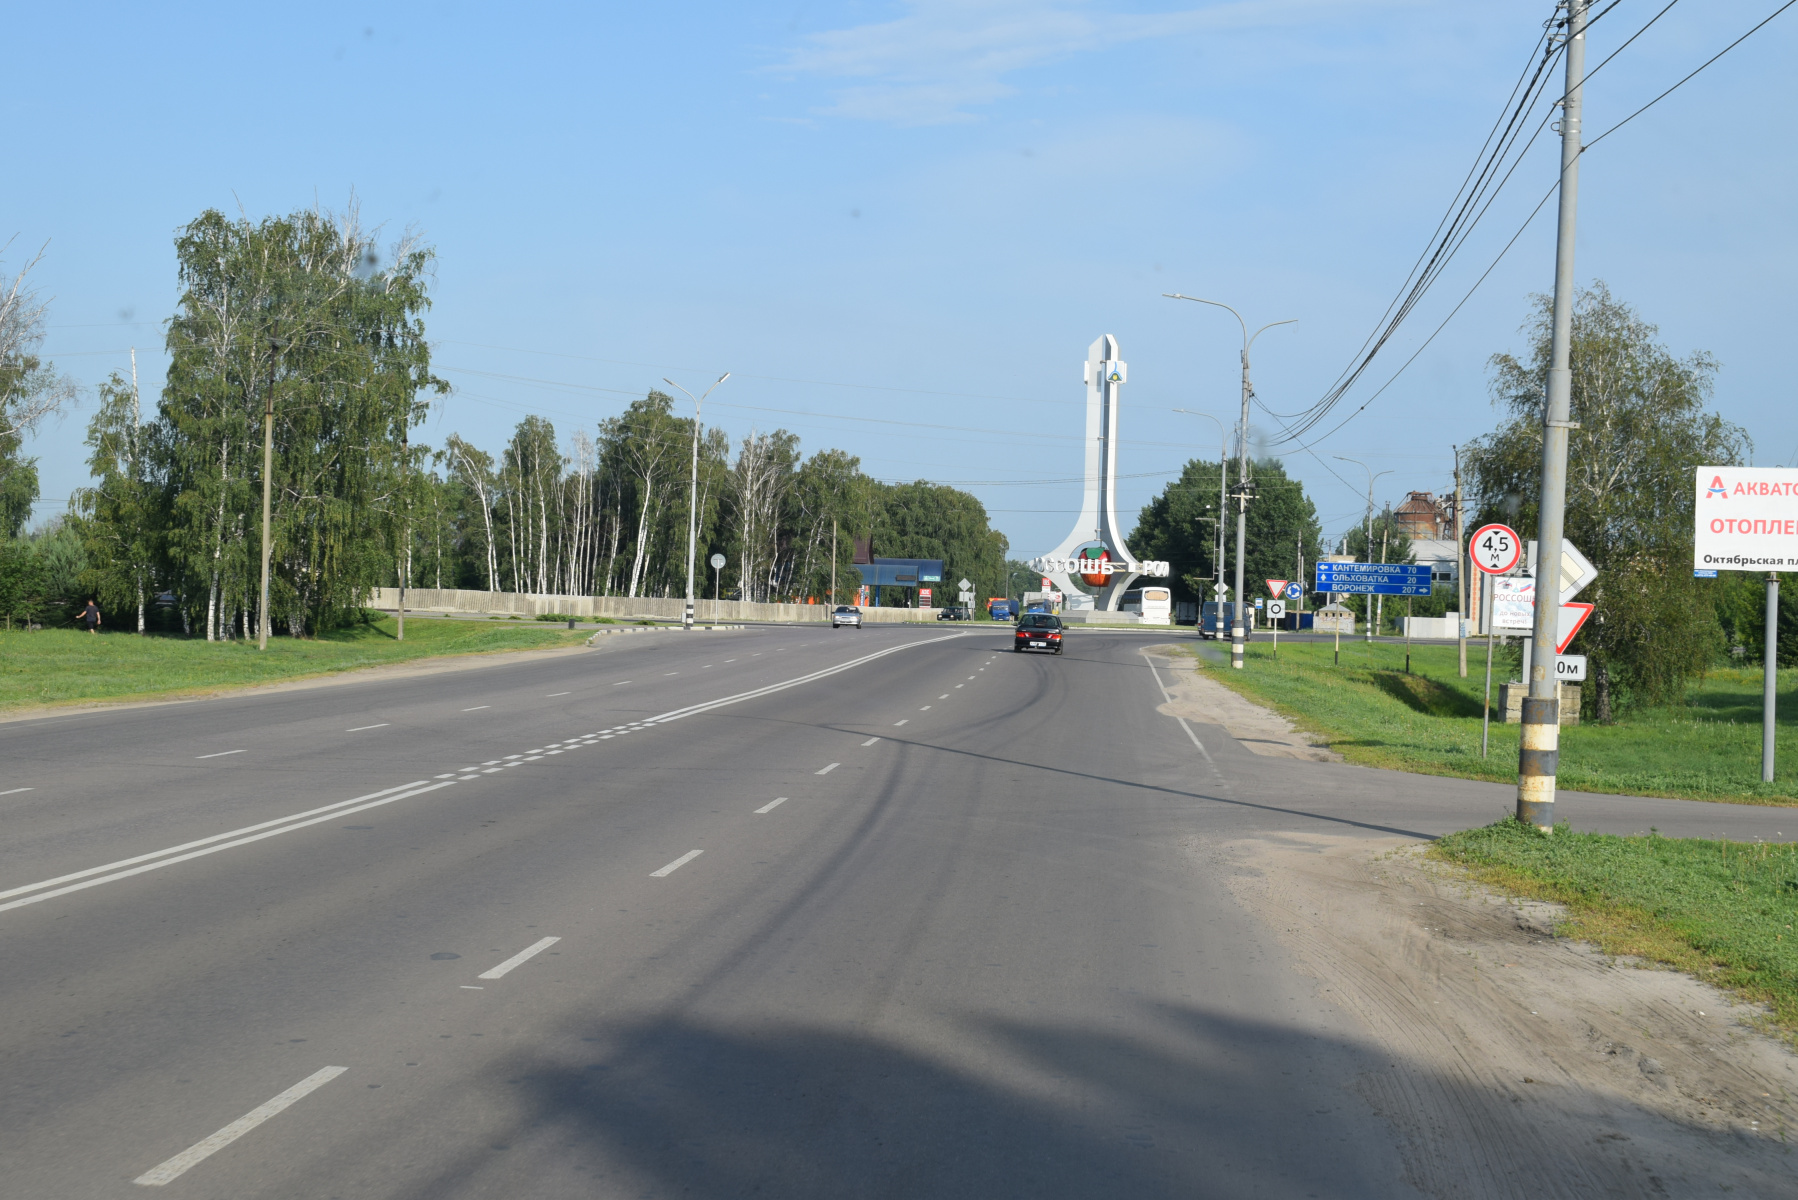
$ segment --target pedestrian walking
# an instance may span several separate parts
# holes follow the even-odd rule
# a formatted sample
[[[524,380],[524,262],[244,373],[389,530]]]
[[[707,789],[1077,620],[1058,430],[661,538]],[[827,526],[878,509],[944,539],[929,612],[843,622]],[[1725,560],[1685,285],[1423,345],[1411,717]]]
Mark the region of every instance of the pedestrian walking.
[[[86,627],[89,634],[97,634],[97,629],[101,623],[101,614],[95,598],[90,597],[80,615],[79,619]]]

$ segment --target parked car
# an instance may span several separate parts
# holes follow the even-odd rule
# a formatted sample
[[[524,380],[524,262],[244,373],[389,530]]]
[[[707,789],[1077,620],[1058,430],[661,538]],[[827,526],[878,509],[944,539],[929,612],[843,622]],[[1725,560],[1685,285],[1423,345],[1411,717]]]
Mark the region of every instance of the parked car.
[[[1027,649],[1046,649],[1058,654],[1062,652],[1064,627],[1060,618],[1051,614],[1035,613],[1026,613],[1019,622],[1014,635],[1014,652],[1021,652]]]
[[[967,621],[972,620],[971,610],[968,606],[955,605],[953,606],[945,606],[939,610],[937,618],[940,621]]]
[[[862,615],[860,609],[852,606],[837,606],[831,614],[830,621],[832,629],[844,626],[862,627]]]

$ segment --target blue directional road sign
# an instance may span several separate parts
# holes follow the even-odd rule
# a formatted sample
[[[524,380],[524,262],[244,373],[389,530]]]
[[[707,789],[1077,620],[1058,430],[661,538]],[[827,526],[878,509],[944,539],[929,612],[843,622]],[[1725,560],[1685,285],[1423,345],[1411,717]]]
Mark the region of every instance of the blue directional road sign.
[[[1322,562],[1316,564],[1316,591],[1349,594],[1428,596],[1432,591],[1431,568],[1429,564],[1394,564]]]
[[[1303,589],[1301,584],[1296,581],[1288,583],[1283,590],[1283,594],[1287,599],[1297,601],[1303,594]]]

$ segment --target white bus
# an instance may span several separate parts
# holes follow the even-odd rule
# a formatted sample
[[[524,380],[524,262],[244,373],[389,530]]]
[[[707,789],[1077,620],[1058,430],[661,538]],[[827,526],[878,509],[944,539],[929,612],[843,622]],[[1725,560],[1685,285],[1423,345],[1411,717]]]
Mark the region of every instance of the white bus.
[[[1121,611],[1139,614],[1142,624],[1171,625],[1172,606],[1170,589],[1165,587],[1144,587],[1125,591],[1121,601]]]

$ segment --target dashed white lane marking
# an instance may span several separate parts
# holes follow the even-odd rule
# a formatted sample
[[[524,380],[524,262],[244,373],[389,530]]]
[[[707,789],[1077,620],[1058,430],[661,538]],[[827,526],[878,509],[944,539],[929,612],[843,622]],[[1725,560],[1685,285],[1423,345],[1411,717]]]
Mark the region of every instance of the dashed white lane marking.
[[[466,712],[478,711],[491,708],[493,706],[487,705],[483,705],[464,709],[461,711]]]
[[[929,711],[932,706],[931,705],[927,705],[921,707],[919,711]]]
[[[547,694],[545,698],[553,698],[570,695],[570,691],[563,691],[565,692],[557,693]]]
[[[690,851],[663,867],[651,873],[651,877],[666,877],[682,866],[691,861],[703,853],[703,850],[695,849]]]
[[[35,790],[31,787],[19,787],[0,792],[0,796],[15,794]]]
[[[485,980],[499,979],[524,962],[561,940],[559,936],[550,936],[542,939],[487,971],[476,977]]]
[[[734,659],[724,660],[725,663],[732,663],[738,660]]]
[[[624,681],[619,681],[613,684],[613,686],[622,686],[629,683],[634,682],[629,680]]]
[[[346,1067],[328,1065],[204,1139],[133,1180],[135,1184],[146,1186],[163,1186],[323,1085],[347,1071]]]
[[[860,744],[865,747],[873,745],[881,739],[876,736],[868,739]]]
[[[459,985],[460,988],[464,990],[485,990],[484,987],[476,985]]]
[[[679,674],[679,671],[673,671],[664,673],[664,677],[671,676]]]
[[[354,727],[346,730],[346,732],[356,732],[385,727],[387,727],[392,723],[380,723],[358,727]]]
[[[943,694],[938,697],[939,700],[949,698],[949,694]]]
[[[973,676],[969,676],[967,680],[972,681],[977,677]]]
[[[198,759],[206,759],[243,753],[247,752],[247,749],[239,749],[198,756],[194,756]]]
[[[817,775],[824,775],[835,769],[840,763],[833,762],[814,773]]]
[[[908,723],[909,719],[903,719],[896,722],[894,727],[902,726]]]
[[[777,798],[768,804],[753,811],[757,814],[766,814],[786,801],[788,798],[783,796]]]

